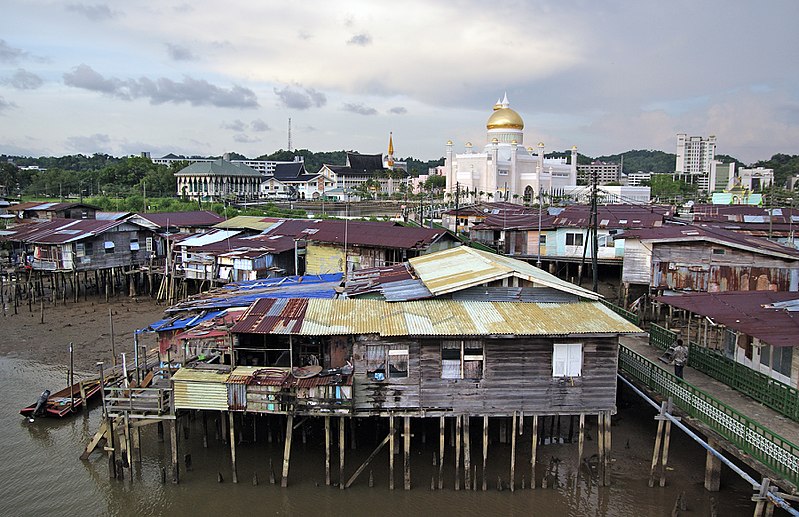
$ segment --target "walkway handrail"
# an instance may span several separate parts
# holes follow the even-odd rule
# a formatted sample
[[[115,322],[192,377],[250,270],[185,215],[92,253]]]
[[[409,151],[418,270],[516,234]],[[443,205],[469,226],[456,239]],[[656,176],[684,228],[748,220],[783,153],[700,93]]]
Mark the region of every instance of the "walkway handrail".
[[[636,313],[629,311],[610,302],[603,299],[599,299],[603,304],[635,325],[639,325],[640,318]]]
[[[727,357],[715,351],[693,343],[689,343],[689,366],[748,396],[787,417],[794,421],[799,422],[799,390]],[[663,351],[676,341],[677,334],[656,324],[652,324],[649,329],[650,334],[649,343]]]
[[[620,344],[619,365],[620,372],[664,396],[673,398],[674,404],[689,416],[701,422],[712,429],[725,439],[750,456],[765,465],[795,486],[799,486],[799,447],[763,426],[743,415],[683,380],[678,378],[641,355]]]

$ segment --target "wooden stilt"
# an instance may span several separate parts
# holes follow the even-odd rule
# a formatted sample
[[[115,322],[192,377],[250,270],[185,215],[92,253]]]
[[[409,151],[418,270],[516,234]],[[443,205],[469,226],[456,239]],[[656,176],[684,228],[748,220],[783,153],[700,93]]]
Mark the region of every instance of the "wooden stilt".
[[[668,460],[670,437],[672,422],[668,420],[665,421],[663,444],[663,448],[661,456],[661,473],[659,483],[659,487],[664,487],[666,483],[666,469]],[[609,426],[608,424],[607,435],[610,434]],[[609,450],[609,445],[605,447]]]
[[[172,482],[176,484],[179,483],[179,466],[178,443],[178,437],[177,428],[178,424],[177,419],[171,421],[170,430],[172,457],[172,467],[173,473]]]
[[[345,418],[340,416],[339,421],[339,485],[340,489],[344,490],[344,476],[345,446]]]
[[[720,482],[721,468],[722,464],[721,460],[709,451],[706,451],[706,458],[705,473],[704,486],[707,491],[717,492],[720,488]],[[714,449],[718,450],[719,444],[715,438],[709,437],[708,440],[708,444]]]
[[[611,415],[610,411],[606,411],[604,415],[605,421],[605,431],[604,435],[605,441],[604,447],[605,451],[604,485],[605,486],[610,486],[611,482],[611,466],[612,450],[611,441],[612,437],[611,422]]]
[[[585,427],[585,414],[581,413],[579,416],[579,422],[578,453],[578,465],[582,463],[584,449]]]
[[[487,483],[486,470],[488,450],[488,433],[489,423],[488,416],[484,414],[483,419],[483,425],[482,448],[482,490],[485,491],[487,490]]]
[[[326,486],[330,486],[331,482],[330,458],[331,432],[331,425],[329,416],[324,416],[325,434],[325,482]]]
[[[511,446],[510,474],[510,489],[513,493],[515,489],[515,476],[516,444],[517,414],[514,410],[512,418]]]
[[[349,488],[352,484],[379,452],[393,436],[393,429],[391,429],[388,434],[378,445],[373,451],[370,455],[361,465],[346,483],[345,488]]]
[[[536,468],[537,456],[538,434],[538,415],[533,415],[531,427],[532,428],[531,445],[531,478],[530,487],[535,490],[536,487]]]
[[[290,459],[293,430],[293,414],[289,414],[287,417],[286,434],[284,445],[283,464],[281,483],[281,487],[287,487],[289,470]]]
[[[471,478],[471,469],[470,446],[470,438],[469,415],[463,415],[463,443],[464,465],[464,477],[465,489],[468,490],[471,488],[472,479]]]
[[[389,489],[392,490],[394,489],[394,457],[395,451],[394,428],[395,430],[394,418],[393,416],[389,416]]]
[[[658,426],[655,439],[655,443],[653,451],[650,473],[648,484],[649,487],[653,487],[661,446],[661,437],[663,433],[664,424],[664,420],[660,419],[658,422]]]
[[[206,448],[208,447],[208,438],[207,417],[207,413],[204,411],[202,411],[202,418],[203,440],[203,447]]]
[[[410,417],[406,416],[404,418],[404,490],[411,490],[411,475],[410,458],[411,436],[411,432]]]
[[[455,491],[460,490],[460,467],[461,445],[461,426],[462,416],[455,416],[455,486]]]
[[[232,478],[233,483],[238,483],[237,471],[236,456],[235,422],[235,416],[234,412],[230,411],[228,413],[230,438],[229,439],[231,456]]]
[[[443,489],[443,468],[444,460],[445,438],[445,417],[441,416],[439,420],[440,420],[439,450],[439,460],[438,467],[439,465],[438,480],[438,488],[439,490]]]

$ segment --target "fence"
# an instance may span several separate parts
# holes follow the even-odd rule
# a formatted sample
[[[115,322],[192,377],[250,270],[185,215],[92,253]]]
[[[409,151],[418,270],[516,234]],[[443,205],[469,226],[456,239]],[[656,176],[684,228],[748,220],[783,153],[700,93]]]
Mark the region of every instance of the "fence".
[[[599,299],[603,304],[635,325],[639,325],[639,316],[635,313],[613,304],[603,299]]]
[[[626,376],[642,384],[666,397],[672,397],[674,404],[687,414],[711,428],[742,451],[777,473],[795,486],[799,485],[799,447],[722,403],[626,347],[620,346],[619,370]]]
[[[689,366],[760,402],[790,419],[799,422],[799,390],[733,360],[713,350],[691,343],[689,347]],[[676,333],[652,323],[650,327],[650,344],[660,349],[664,350],[673,343],[676,338]]]

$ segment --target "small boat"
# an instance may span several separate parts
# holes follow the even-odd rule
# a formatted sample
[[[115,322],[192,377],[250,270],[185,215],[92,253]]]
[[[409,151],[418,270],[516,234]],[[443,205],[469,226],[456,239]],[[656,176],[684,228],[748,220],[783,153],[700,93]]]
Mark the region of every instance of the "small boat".
[[[45,390],[40,396],[38,401],[20,410],[20,414],[31,419],[37,416],[48,416],[63,417],[68,415],[75,409],[82,407],[84,401],[81,397],[81,385],[82,383],[86,399],[89,400],[100,392],[101,386],[98,378],[93,380],[85,381],[74,384],[54,393],[50,393],[49,390]]]

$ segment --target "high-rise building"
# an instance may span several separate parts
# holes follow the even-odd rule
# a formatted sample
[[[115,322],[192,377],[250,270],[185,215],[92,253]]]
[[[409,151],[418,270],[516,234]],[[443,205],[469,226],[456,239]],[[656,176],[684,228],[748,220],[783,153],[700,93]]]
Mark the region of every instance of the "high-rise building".
[[[716,149],[716,137],[712,135],[706,138],[699,136],[688,136],[684,133],[679,133],[677,137],[677,142],[675,175],[687,182],[697,184],[700,189],[708,190],[710,177]]]

